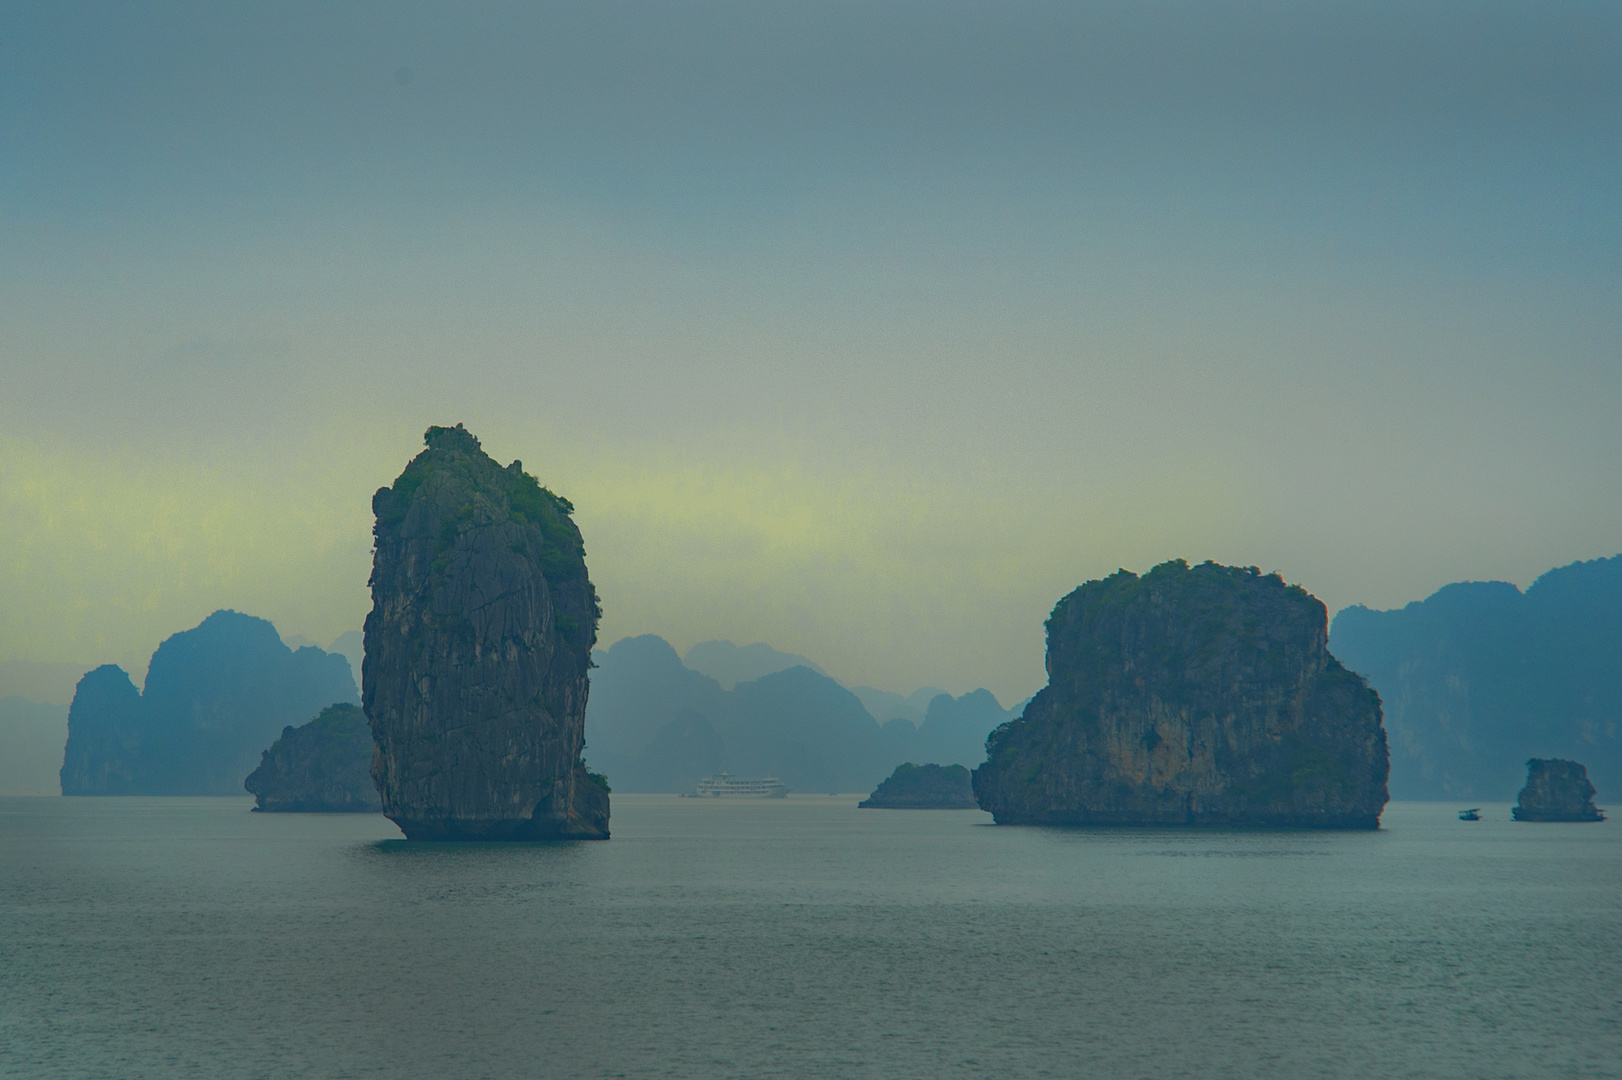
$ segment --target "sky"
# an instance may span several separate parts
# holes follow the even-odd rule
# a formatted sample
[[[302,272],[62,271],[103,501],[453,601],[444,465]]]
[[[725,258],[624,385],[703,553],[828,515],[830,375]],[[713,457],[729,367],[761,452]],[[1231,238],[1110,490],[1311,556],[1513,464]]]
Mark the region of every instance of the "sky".
[[[763,641],[813,658],[848,685],[990,689],[1009,704],[1043,685],[1042,621],[1058,598],[1083,581],[1180,557],[1275,569],[1329,606],[1396,607],[1458,579],[1530,581],[1547,568],[1622,550],[1622,5],[1594,2],[652,2],[0,4],[0,671],[119,662],[138,677],[160,640],[227,606],[322,643],[360,625],[369,607],[370,497],[418,451],[427,425],[460,423],[574,502],[604,612],[599,641],[656,632],[682,650],[701,640]]]

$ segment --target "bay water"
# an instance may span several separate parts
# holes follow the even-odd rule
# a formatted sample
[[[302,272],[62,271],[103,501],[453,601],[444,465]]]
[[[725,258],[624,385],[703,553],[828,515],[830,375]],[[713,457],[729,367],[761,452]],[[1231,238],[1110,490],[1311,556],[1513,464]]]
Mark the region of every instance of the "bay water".
[[[1513,824],[1506,805],[1485,807],[1483,822],[1460,823],[1451,805],[1393,803],[1377,833],[997,828],[979,811],[861,811],[856,796],[729,802],[615,794],[610,842],[471,846],[409,843],[380,815],[257,815],[247,799],[0,798],[0,1076],[273,1078],[762,1077],[1622,1077],[1622,824]]]

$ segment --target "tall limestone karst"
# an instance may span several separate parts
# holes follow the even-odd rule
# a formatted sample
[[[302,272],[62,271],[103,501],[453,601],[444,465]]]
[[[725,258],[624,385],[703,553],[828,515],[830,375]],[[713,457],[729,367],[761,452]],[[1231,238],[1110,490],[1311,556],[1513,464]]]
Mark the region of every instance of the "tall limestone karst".
[[[243,781],[285,724],[302,722],[328,704],[356,701],[355,685],[346,658],[312,647],[288,649],[270,622],[234,611],[216,611],[195,628],[168,637],[151,656],[143,692],[115,665],[100,666],[80,679],[69,713],[69,730],[60,777],[63,795],[243,795]]]
[[[600,611],[569,502],[539,485],[516,461],[504,469],[481,450],[480,442],[460,425],[428,428],[425,448],[393,483],[375,493],[373,608],[366,620],[362,699],[377,747],[371,770],[386,813],[412,839],[516,840],[608,837],[609,795],[605,779],[587,772],[582,759],[590,658]]]
[[[77,684],[70,709],[69,732],[59,779],[63,795],[105,795],[154,794],[144,776],[146,762],[142,760],[142,741],[148,725],[142,695],[121,666],[106,663],[86,673]]]
[[[1048,682],[1020,717],[996,729],[987,741],[988,761],[972,774],[976,797],[998,823],[1127,824],[1374,829],[1387,798],[1387,750],[1378,695],[1328,653],[1325,606],[1300,588],[1255,570],[1174,560],[1140,577],[1124,570],[1076,589],[1057,604],[1046,625]]]

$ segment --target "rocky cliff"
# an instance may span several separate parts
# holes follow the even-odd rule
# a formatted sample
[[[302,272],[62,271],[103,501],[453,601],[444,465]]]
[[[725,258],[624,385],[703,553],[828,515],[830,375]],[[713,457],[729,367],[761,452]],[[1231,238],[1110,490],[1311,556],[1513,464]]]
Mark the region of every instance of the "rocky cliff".
[[[337,704],[324,709],[316,718],[297,728],[288,725],[274,744],[263,753],[260,765],[245,779],[244,788],[256,797],[255,810],[273,812],[378,812],[382,805],[369,772],[375,749],[365,715],[357,705]]]
[[[1362,678],[1344,669],[1327,650],[1326,611],[1321,602],[1275,575],[1208,563],[1192,567],[1179,560],[1158,566],[1141,577],[1126,571],[1083,585],[1060,601],[1046,624],[1048,684],[1015,720],[996,729],[987,741],[988,761],[973,773],[974,793],[998,823],[1193,825],[1374,829],[1387,798],[1387,751],[1379,700]]]
[[[1508,582],[1462,582],[1446,586],[1427,598],[1387,612],[1352,606],[1336,614],[1331,631],[1331,649],[1348,667],[1366,676],[1381,696],[1391,744],[1391,791],[1398,799],[1510,800],[1523,780],[1522,764],[1529,758],[1582,758],[1594,783],[1604,792],[1622,786],[1622,556],[1571,564],[1545,573],[1523,592]]]
[[[301,722],[332,702],[354,702],[358,696],[346,658],[311,647],[289,650],[270,622],[233,611],[218,611],[192,629],[171,636],[160,645],[149,663],[144,692],[138,691],[122,668],[107,664],[86,674],[79,682],[69,713],[69,730],[60,777],[63,795],[241,795],[243,781],[284,725]]]
[[[1534,758],[1527,762],[1528,772],[1526,784],[1519,794],[1517,805],[1512,810],[1512,817],[1518,821],[1555,822],[1587,822],[1604,820],[1604,814],[1596,808],[1593,799],[1596,792],[1582,764],[1571,760]]]
[[[858,804],[862,808],[924,809],[979,809],[971,785],[971,777],[968,769],[959,764],[943,767],[937,764],[919,765],[904,763],[876,788],[870,797]]]
[[[505,469],[483,452],[478,440],[459,426],[427,429],[425,448],[392,485],[375,493],[373,609],[365,622],[363,702],[377,748],[372,770],[384,811],[412,839],[504,840],[608,837],[609,797],[606,780],[587,771],[582,760],[588,670],[600,609],[585,567],[583,544],[569,502],[541,486],[516,460]]]

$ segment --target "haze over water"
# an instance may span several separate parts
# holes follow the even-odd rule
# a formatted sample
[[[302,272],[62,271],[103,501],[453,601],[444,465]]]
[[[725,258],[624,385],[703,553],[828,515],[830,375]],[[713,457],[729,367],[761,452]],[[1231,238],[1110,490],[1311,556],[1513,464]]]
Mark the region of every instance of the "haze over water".
[[[1075,1076],[1566,1078],[1622,1076],[1622,834],[1607,825],[1516,825],[1504,805],[1465,825],[1443,804],[1393,803],[1378,833],[1281,833],[993,828],[981,812],[857,811],[854,798],[796,797],[777,803],[712,803],[657,796],[616,796],[610,843],[511,846],[407,844],[383,817],[249,814],[245,799],[0,799],[0,1075],[25,1077],[710,1077]]]
[[[574,505],[603,612],[597,645],[657,634],[673,658],[701,642],[772,643],[881,703],[926,687],[1018,703],[1044,685],[1043,619],[1078,583],[1183,558],[1275,571],[1336,609],[1398,607],[1458,581],[1513,581],[1618,552],[1622,510],[1622,5],[1612,0],[1004,0],[455,4],[60,0],[0,6],[0,715],[52,773],[77,679],[111,662],[142,686],[153,649],[222,608],[269,619],[286,641],[338,642],[371,611],[372,498],[421,448],[425,427],[460,423]],[[981,812],[860,812],[851,797],[720,805],[615,793],[606,844],[411,845],[382,817],[248,814],[246,799],[0,798],[0,1078],[1059,1077],[1622,1077],[1622,836],[1617,825],[1513,825],[1503,805],[1464,825],[1447,805],[1394,803],[1371,834],[995,829]],[[1556,645],[1562,662],[1498,695],[1506,735],[1471,783],[1500,785],[1534,752],[1516,724],[1618,720],[1515,687],[1602,686],[1613,665]],[[1440,726],[1417,710],[1386,723],[1409,768]],[[1412,686],[1468,683],[1439,663]]]
[[[359,627],[369,607],[370,495],[399,474],[429,424],[467,423],[503,463],[516,459],[575,505],[604,609],[602,641],[656,632],[682,651],[703,640],[762,641],[815,659],[848,685],[990,691],[1016,702],[1042,686],[1042,619],[1079,582],[1180,557],[1279,570],[1330,606],[1396,607],[1458,580],[1530,581],[1548,568],[1619,551],[1622,461],[1622,8],[1609,0],[1323,0],[1314,3],[821,0],[413,5],[64,0],[0,13],[0,610],[0,692],[65,704],[78,673],[114,661],[135,676],[160,640],[224,607],[324,644]],[[43,690],[35,665],[71,670]]]

